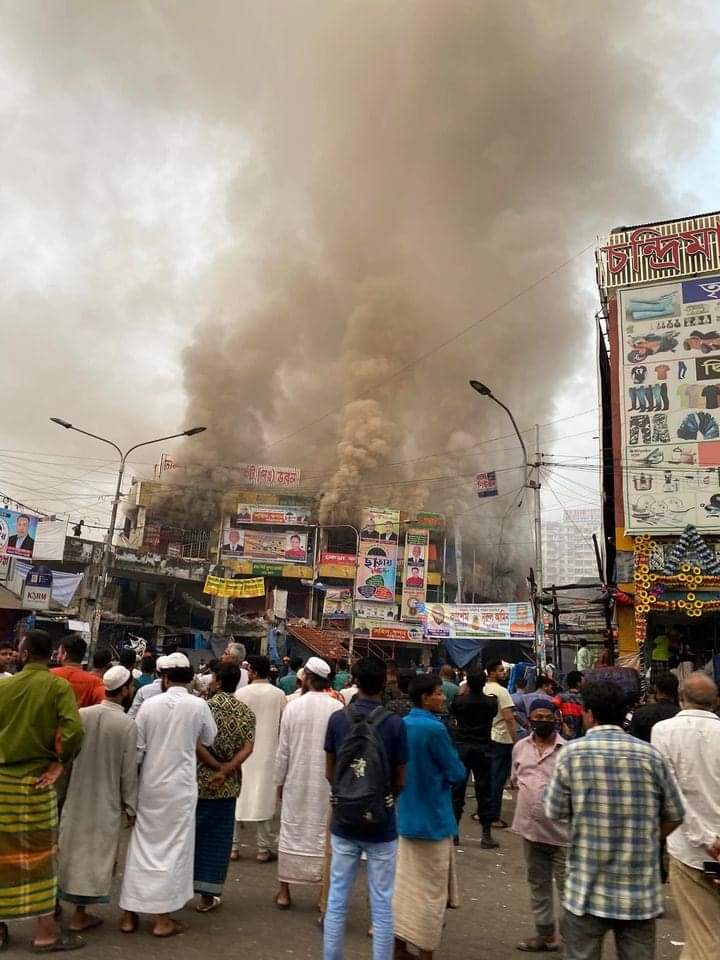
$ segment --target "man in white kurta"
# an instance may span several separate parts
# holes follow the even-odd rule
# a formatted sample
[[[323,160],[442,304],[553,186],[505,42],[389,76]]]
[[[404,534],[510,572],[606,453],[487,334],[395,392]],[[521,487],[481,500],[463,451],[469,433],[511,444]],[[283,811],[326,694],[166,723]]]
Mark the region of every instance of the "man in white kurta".
[[[74,763],[61,819],[59,838],[59,898],[77,905],[69,926],[70,930],[79,932],[99,925],[103,921],[85,911],[90,903],[109,903],[112,882],[124,814],[131,820],[135,817],[137,798],[137,731],[135,722],[125,714],[124,708],[132,699],[133,679],[129,669],[115,665],[102,676],[107,698],[102,703],[81,709],[80,716],[84,729],[83,748]]]
[[[141,765],[136,823],[130,840],[120,899],[123,916],[120,929],[132,933],[137,927],[137,913],[157,914],[152,934],[159,937],[167,937],[183,931],[185,927],[167,915],[185,905],[193,896],[195,813],[197,803],[196,748],[198,742],[210,748],[217,734],[217,728],[206,701],[191,695],[186,687],[193,679],[193,670],[184,654],[174,653],[166,658],[163,679],[165,692],[145,702],[138,714],[138,761]]]
[[[236,806],[236,831],[232,850],[236,859],[238,852],[238,825],[243,822],[255,822],[257,826],[257,861],[268,862],[275,859],[274,838],[271,827],[277,800],[277,794],[273,776],[279,737],[280,720],[286,705],[286,697],[284,692],[269,682],[270,662],[266,656],[250,657],[249,663],[250,685],[237,689],[235,696],[252,710],[256,718],[254,750],[243,766],[242,785]]]
[[[332,713],[343,708],[343,704],[328,695],[330,668],[326,662],[314,656],[305,665],[305,681],[309,689],[302,697],[287,704],[282,717],[275,769],[275,782],[282,790],[282,799],[278,872],[280,887],[275,903],[284,910],[290,905],[289,884],[313,884],[322,882],[324,856],[329,810],[329,786],[325,774],[324,742],[328,720]]]

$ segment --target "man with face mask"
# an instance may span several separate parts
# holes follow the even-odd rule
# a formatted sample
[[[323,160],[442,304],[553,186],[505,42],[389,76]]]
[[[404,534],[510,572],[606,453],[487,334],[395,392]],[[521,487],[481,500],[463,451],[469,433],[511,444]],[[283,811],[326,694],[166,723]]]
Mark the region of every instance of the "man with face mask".
[[[561,898],[564,884],[566,848],[568,844],[567,825],[549,820],[545,815],[543,803],[545,791],[549,783],[560,751],[566,743],[558,732],[554,705],[546,699],[538,698],[529,703],[528,714],[530,736],[519,740],[513,749],[511,783],[519,790],[512,830],[523,838],[531,905],[536,927],[536,936],[522,941],[516,948],[525,952],[554,952],[559,950],[560,943],[556,935],[554,908],[554,882]]]
[[[132,825],[135,816],[137,797],[137,726],[125,712],[133,697],[133,676],[125,666],[114,666],[103,675],[105,699],[102,703],[81,709],[80,716],[84,730],[83,749],[74,764],[60,825],[59,897],[77,906],[68,928],[78,933],[101,925],[101,919],[86,912],[86,905],[109,903],[115,862],[124,819]]]

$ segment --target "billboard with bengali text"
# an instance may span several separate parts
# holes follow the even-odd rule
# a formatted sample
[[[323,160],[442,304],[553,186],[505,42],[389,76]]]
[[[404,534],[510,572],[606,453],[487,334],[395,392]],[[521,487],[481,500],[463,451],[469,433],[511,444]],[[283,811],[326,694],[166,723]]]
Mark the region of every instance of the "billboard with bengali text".
[[[0,509],[0,555],[13,556],[28,559],[32,557],[37,531],[38,518],[27,513],[5,509]]]

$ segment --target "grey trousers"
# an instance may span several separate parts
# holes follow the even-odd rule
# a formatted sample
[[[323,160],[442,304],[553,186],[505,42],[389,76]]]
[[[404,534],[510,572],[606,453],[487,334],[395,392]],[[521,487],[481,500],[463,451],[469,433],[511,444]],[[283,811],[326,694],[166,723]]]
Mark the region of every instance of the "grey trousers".
[[[538,934],[542,936],[551,936],[555,931],[554,896],[554,884],[556,884],[561,901],[564,889],[566,856],[566,847],[536,842],[523,839],[523,845],[527,868],[527,876],[530,892],[530,903]]]
[[[258,853],[262,853],[266,852],[275,853],[277,849],[277,838],[272,829],[273,820],[255,821],[256,830],[257,848]],[[242,836],[241,832],[243,828],[239,821],[235,821],[233,840],[233,849],[238,850]]]
[[[565,945],[564,960],[601,960],[603,940],[608,931],[613,930],[618,960],[655,960],[655,919],[637,920],[618,920],[598,917],[589,914],[578,916],[564,910],[561,927]]]

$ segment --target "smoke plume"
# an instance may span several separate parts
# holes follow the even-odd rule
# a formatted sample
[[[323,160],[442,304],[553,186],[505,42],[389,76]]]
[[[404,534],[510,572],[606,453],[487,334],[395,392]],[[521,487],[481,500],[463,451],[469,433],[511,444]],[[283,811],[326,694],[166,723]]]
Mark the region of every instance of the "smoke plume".
[[[149,268],[125,299],[129,305],[156,303],[145,320],[148,331],[159,317],[186,337],[182,364],[188,419],[210,429],[186,444],[178,459],[201,464],[210,515],[222,506],[219,491],[241,461],[301,466],[307,489],[323,493],[323,519],[340,520],[365,504],[436,507],[461,518],[487,565],[493,562],[505,506],[523,480],[514,440],[458,452],[509,431],[500,411],[467,388],[470,376],[487,381],[510,406],[523,427],[573,414],[594,404],[592,242],[615,224],[658,219],[682,212],[669,184],[673,168],[691,154],[705,123],[692,83],[700,75],[708,104],[715,87],[710,44],[664,6],[648,2],[453,0],[215,0],[211,5],[153,0],[128,6],[79,0],[71,6],[29,2],[18,8],[10,33],[34,71],[37,87],[80,96],[91,89],[101,104],[141,112],[155,129],[171,121],[209,144],[227,183],[209,255],[166,260],[162,278]],[[475,515],[470,473],[498,467],[503,501]],[[502,531],[513,545],[528,540],[526,520],[511,514]],[[125,277],[136,276],[118,231],[117,262]],[[194,179],[165,185],[159,173],[156,190],[187,191]],[[128,176],[144,141],[126,143]],[[152,237],[133,239],[152,262]],[[509,546],[502,559],[524,556],[525,546]],[[572,423],[546,433],[546,439],[572,432]],[[110,285],[97,278],[98,305]],[[111,270],[111,255],[96,260]]]

